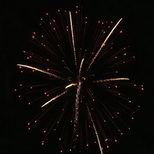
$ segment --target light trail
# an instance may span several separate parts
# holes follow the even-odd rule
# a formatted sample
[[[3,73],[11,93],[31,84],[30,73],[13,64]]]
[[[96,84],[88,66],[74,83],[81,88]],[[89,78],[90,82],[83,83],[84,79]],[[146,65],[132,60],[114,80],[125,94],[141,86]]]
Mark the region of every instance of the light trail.
[[[75,65],[77,68],[77,62],[76,51],[74,39],[74,34],[73,27],[72,18],[71,11],[69,11],[69,15],[70,23],[71,30],[72,44],[74,55]]]
[[[107,82],[120,81],[126,81],[131,79],[128,78],[109,78],[111,79],[98,80],[93,81],[93,83],[100,83]]]
[[[17,66],[26,68],[34,70],[48,75],[51,76],[52,76],[59,79],[63,79],[63,78],[59,76],[49,72],[43,70],[32,66],[21,64],[17,64]]]
[[[105,44],[113,32],[119,24],[121,22],[122,18],[121,18],[112,29],[102,44],[98,51],[95,55],[93,59],[91,61],[86,71],[88,71],[93,63],[94,63],[95,60],[101,51],[102,49],[105,45]]]

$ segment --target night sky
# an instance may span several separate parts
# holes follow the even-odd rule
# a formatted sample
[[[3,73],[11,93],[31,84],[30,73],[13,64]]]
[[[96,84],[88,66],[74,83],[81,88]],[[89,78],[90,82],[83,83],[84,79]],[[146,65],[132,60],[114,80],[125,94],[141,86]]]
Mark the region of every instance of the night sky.
[[[19,79],[19,77],[16,65],[20,57],[21,51],[28,47],[27,46],[32,33],[38,27],[38,23],[40,18],[44,12],[56,11],[58,8],[65,9],[70,9],[76,5],[83,6],[85,9],[89,18],[98,19],[107,19],[116,21],[121,17],[123,17],[122,27],[126,36],[128,44],[131,46],[131,54],[135,55],[137,59],[134,63],[132,70],[132,74],[135,82],[145,85],[145,91],[138,97],[138,101],[141,105],[141,109],[137,113],[135,122],[132,127],[131,131],[124,136],[118,144],[112,147],[106,154],[154,154],[154,140],[153,142],[154,134],[154,125],[153,121],[154,113],[154,87],[154,39],[153,32],[154,22],[153,18],[154,12],[154,5],[152,1],[148,0],[141,1],[139,0],[126,1],[114,0],[85,0],[81,1],[69,0],[44,0],[40,1],[32,0],[1,0],[0,27],[1,32],[0,64],[0,84],[1,86],[0,91],[2,98],[0,101],[0,116],[2,120],[0,128],[2,129],[0,132],[0,154],[32,154],[36,153],[41,154],[50,154],[50,148],[41,148],[38,141],[40,140],[38,132],[30,133],[27,131],[26,122],[28,121],[27,108],[23,105],[19,103],[13,91],[17,84]]]

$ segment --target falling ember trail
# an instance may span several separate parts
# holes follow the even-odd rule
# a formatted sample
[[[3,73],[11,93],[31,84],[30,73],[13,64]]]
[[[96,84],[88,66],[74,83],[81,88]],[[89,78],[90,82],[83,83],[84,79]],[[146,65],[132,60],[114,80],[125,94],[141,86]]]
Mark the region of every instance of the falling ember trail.
[[[87,106],[89,117],[90,115],[90,120],[91,120],[94,131],[97,139],[98,144],[101,154],[103,154],[103,152],[102,148],[98,134],[96,127],[91,114],[88,106]]]
[[[77,147],[76,146],[77,134],[77,129],[79,118],[79,104],[80,102],[79,98],[81,90],[81,82],[82,84],[81,79],[81,73],[84,60],[84,57],[81,61],[79,70],[78,83],[76,95],[75,104],[75,112],[74,125],[74,129],[73,134],[74,132],[74,139],[73,137],[74,144],[73,148]]]
[[[75,103],[75,112],[74,125],[74,129],[73,134],[74,132],[74,136],[73,140],[74,144],[73,148],[77,147],[76,146],[77,134],[77,129],[79,117],[79,97],[81,89],[81,82],[79,82],[77,88],[76,96]]]

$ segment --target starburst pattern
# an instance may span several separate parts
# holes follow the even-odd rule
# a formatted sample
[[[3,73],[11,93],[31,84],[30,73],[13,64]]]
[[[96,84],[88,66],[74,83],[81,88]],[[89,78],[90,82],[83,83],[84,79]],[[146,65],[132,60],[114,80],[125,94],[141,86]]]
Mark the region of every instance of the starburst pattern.
[[[108,149],[111,142],[118,142],[119,135],[123,135],[123,130],[131,128],[126,123],[126,118],[129,122],[130,119],[134,120],[134,105],[131,99],[122,92],[127,87],[137,87],[144,91],[143,86],[131,83],[130,78],[119,73],[118,69],[126,63],[135,59],[135,56],[127,57],[126,51],[126,47],[119,49],[114,47],[114,40],[123,33],[118,27],[122,20],[122,18],[115,23],[113,21],[109,22],[98,21],[96,29],[92,30],[88,28],[88,18],[83,16],[83,14],[80,8],[77,6],[75,12],[58,10],[58,15],[57,20],[51,18],[47,12],[43,18],[41,18],[40,25],[42,30],[42,34],[33,32],[32,36],[32,40],[38,48],[38,53],[31,53],[27,51],[22,52],[27,55],[28,62],[21,64],[17,64],[21,71],[21,73],[31,71],[37,76],[33,77],[36,81],[32,84],[30,83],[20,84],[19,90],[21,93],[18,97],[28,99],[28,105],[37,106],[41,108],[42,111],[31,120],[28,124],[29,131],[39,120],[45,121],[45,118],[50,119],[48,116],[50,116],[51,120],[48,124],[44,125],[44,138],[41,145],[45,145],[46,140],[50,135],[57,134],[61,146],[60,153],[66,153],[78,150],[82,153],[88,153],[87,147],[95,148],[97,146],[101,154],[103,154],[104,149]]]

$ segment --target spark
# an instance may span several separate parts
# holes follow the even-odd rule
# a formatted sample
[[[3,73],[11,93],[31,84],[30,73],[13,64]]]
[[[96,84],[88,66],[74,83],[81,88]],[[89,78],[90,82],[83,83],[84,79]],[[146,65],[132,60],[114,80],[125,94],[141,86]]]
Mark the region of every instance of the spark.
[[[71,29],[72,43],[74,55],[75,65],[77,68],[77,62],[76,51],[74,39],[74,34],[73,27],[72,18],[71,11],[69,11],[70,25]]]
[[[67,89],[68,89],[73,86],[77,86],[77,83],[72,83],[68,85],[64,88]]]
[[[79,118],[79,105],[80,101],[79,98],[81,90],[81,82],[82,84],[81,79],[81,72],[84,60],[84,57],[81,61],[79,70],[78,83],[76,95],[75,104],[75,111],[74,126],[74,134],[75,136],[74,141],[78,140],[77,139],[76,135],[78,122]],[[75,146],[74,147],[75,149]]]
[[[45,103],[41,106],[42,108],[47,105],[53,101],[66,94],[68,92],[66,91],[65,91],[60,94],[54,97]]]
[[[79,82],[77,88],[76,96],[75,103],[75,112],[74,125],[74,134],[75,138],[74,136],[74,141],[75,143],[77,139],[76,135],[77,131],[77,127],[79,118],[79,106],[80,100],[79,102],[79,97],[81,90],[81,82]],[[74,148],[76,147],[75,145]]]
[[[98,51],[95,55],[93,59],[91,61],[87,69],[87,72],[89,70],[91,66],[94,62],[97,57],[101,51],[102,49],[105,45],[107,41],[113,32],[119,24],[121,22],[122,18],[116,23],[116,24],[110,32],[102,44]]]
[[[91,120],[94,131],[98,142],[99,147],[101,154],[103,154],[103,152],[101,144],[97,130],[93,119],[90,111],[88,106],[87,106],[89,117],[90,115],[90,120]]]
[[[82,67],[83,65],[84,59],[83,57],[80,64],[79,73],[79,79],[81,76]]]
[[[109,78],[111,79],[98,80],[93,81],[93,83],[100,83],[107,82],[118,81],[122,81],[131,80],[128,78]]]
[[[49,72],[43,70],[32,66],[21,64],[17,64],[17,66],[22,67],[28,68],[42,73],[46,74],[50,76],[52,76],[59,79],[61,79],[63,78],[59,76]]]

